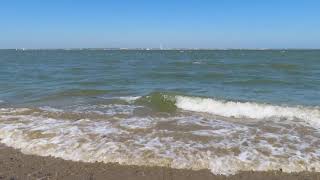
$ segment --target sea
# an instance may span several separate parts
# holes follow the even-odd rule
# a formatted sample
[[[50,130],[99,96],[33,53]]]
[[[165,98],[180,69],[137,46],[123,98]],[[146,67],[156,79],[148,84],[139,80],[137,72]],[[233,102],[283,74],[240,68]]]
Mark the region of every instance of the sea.
[[[128,165],[159,166],[191,170],[207,169],[216,174],[230,175],[242,171],[260,171],[281,170],[285,172],[320,171],[320,50],[133,50],[62,50],[0,50],[0,142],[6,145],[20,150],[24,153],[42,156],[51,156],[74,161],[116,163]]]

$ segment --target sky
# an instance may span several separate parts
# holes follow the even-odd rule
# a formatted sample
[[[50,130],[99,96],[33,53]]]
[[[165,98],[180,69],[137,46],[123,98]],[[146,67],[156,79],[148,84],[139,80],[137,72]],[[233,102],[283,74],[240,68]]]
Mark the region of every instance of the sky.
[[[165,48],[320,48],[320,0],[314,0],[191,0],[79,0],[0,0],[0,49],[13,48],[121,48],[157,48],[161,45]]]

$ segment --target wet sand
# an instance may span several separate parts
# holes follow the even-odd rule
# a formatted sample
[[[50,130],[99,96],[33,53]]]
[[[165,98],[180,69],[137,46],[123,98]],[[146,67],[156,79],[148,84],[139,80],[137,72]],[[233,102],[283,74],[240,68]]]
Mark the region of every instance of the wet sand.
[[[290,174],[279,171],[265,172],[242,172],[236,175],[230,176],[214,175],[207,170],[194,171],[192,170],[183,170],[159,167],[127,166],[116,164],[74,162],[52,157],[43,157],[23,154],[19,151],[0,144],[0,179],[21,180],[36,179],[40,180],[51,179],[65,180],[63,179],[88,180],[210,180],[288,180],[320,180],[320,173],[312,172],[290,173]]]

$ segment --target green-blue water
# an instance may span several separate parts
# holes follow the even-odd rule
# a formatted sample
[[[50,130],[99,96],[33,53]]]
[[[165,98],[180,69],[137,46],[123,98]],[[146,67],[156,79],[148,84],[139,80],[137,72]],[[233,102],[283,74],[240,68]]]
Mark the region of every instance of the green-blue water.
[[[26,153],[42,155],[51,155],[68,159],[89,161],[118,162],[125,164],[152,165],[168,165],[175,168],[210,169],[214,173],[230,174],[240,170],[269,170],[282,168],[286,171],[297,171],[320,167],[320,136],[319,132],[320,122],[320,50],[190,50],[180,51],[170,50],[166,51],[114,50],[0,50],[0,137],[3,143],[21,149]]]
[[[284,104],[319,105],[320,101],[320,51],[313,50],[287,51],[278,50],[268,51],[250,51],[240,50],[218,51],[116,51],[90,50],[76,50],[72,51],[58,50],[24,51],[0,50],[0,99],[13,104],[18,104],[40,102],[52,99],[79,97],[79,99],[118,96],[140,96],[155,92],[173,92],[235,100]]]

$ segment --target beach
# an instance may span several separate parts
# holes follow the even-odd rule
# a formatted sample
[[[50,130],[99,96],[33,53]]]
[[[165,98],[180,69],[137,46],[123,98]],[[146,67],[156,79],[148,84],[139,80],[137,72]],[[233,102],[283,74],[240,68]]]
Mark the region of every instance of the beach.
[[[66,179],[91,180],[116,180],[120,179],[135,180],[258,180],[320,180],[320,173],[312,172],[290,173],[284,173],[280,171],[260,172],[240,172],[239,174],[227,176],[219,175],[214,175],[208,170],[200,170],[196,171],[188,170],[174,169],[163,167],[131,166],[119,165],[120,164],[89,163],[69,161],[58,158],[29,155],[23,154],[19,151],[1,144],[0,147],[0,179],[20,180],[37,179],[53,179],[51,180],[57,179],[62,180]]]

